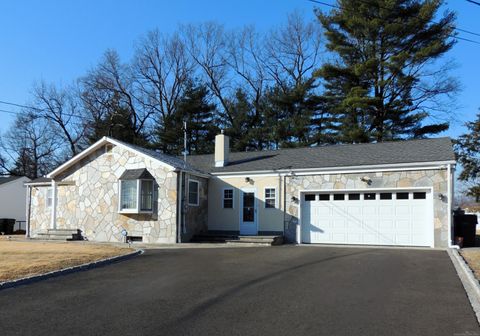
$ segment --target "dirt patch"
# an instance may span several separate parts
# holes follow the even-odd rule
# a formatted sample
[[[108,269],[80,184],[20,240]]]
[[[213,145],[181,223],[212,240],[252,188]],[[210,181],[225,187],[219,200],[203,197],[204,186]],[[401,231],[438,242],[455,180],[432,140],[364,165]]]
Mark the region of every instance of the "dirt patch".
[[[100,244],[69,242],[51,242],[11,241],[4,238],[0,240],[0,282],[41,274],[60,269],[112,257],[126,254],[133,251],[133,249]]]
[[[467,248],[460,250],[460,253],[468,264],[474,273],[477,279],[480,279],[480,248]]]

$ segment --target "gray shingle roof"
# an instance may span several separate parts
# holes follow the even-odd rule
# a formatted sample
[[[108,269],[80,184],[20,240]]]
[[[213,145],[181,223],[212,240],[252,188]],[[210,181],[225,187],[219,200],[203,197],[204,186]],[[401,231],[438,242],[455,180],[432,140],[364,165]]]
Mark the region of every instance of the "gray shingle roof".
[[[148,179],[154,179],[150,172],[145,168],[141,168],[139,169],[133,169],[125,170],[123,174],[121,175],[120,180],[127,180]]]
[[[451,139],[445,136],[444,138],[398,141],[364,144],[349,144],[287,149],[271,151],[241,152],[231,153],[229,165],[223,167],[214,167],[214,155],[192,155],[187,158],[188,165],[205,172],[211,172],[269,171],[283,169],[299,169],[362,166],[389,164],[433,162],[442,161],[451,161],[455,160]]]
[[[144,154],[168,164],[180,170],[193,173],[198,173],[205,174],[205,171],[202,171],[191,165],[187,164],[180,158],[162,153],[135,145],[123,142],[115,139],[115,141],[133,149]]]

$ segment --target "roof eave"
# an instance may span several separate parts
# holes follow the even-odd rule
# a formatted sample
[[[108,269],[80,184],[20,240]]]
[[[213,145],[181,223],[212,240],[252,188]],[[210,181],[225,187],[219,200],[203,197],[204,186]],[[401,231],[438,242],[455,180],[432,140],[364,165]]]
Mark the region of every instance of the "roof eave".
[[[388,164],[370,165],[348,166],[341,166],[318,168],[283,169],[261,170],[237,171],[210,172],[212,176],[234,175],[257,174],[265,174],[278,173],[282,174],[289,173],[306,173],[311,172],[313,173],[320,172],[351,171],[359,170],[358,171],[386,169],[417,168],[427,168],[450,165],[456,165],[456,160],[449,160],[445,161],[417,162],[408,163]]]
[[[136,154],[148,159],[158,162],[165,167],[174,171],[175,167],[162,161],[158,159],[148,155],[126,145],[111,138],[104,136],[99,140],[86,149],[55,169],[45,176],[48,178],[53,178],[60,173],[74,165],[77,162],[86,157],[104,145],[108,143],[124,148],[135,153]]]

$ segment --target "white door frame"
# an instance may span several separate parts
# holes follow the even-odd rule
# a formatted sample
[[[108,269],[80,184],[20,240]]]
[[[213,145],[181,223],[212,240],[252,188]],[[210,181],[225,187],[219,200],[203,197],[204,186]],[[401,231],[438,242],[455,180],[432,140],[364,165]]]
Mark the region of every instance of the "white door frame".
[[[304,202],[303,195],[306,193],[331,193],[336,192],[340,193],[345,192],[345,193],[352,192],[360,192],[360,193],[372,191],[372,192],[387,191],[391,191],[395,192],[402,191],[427,191],[427,195],[428,207],[427,212],[430,223],[430,234],[429,239],[430,243],[430,247],[434,248],[434,233],[435,227],[434,218],[434,192],[433,187],[410,187],[400,188],[396,187],[392,188],[384,187],[386,188],[373,188],[351,189],[311,189],[313,190],[303,189],[298,191],[298,223],[296,233],[296,244],[302,244],[302,215],[301,210]]]
[[[239,232],[242,236],[242,234],[251,235],[257,235],[258,233],[258,211],[257,192],[256,188],[250,187],[246,188],[241,188],[240,191],[240,197],[239,218]],[[254,227],[255,231],[253,233],[247,232],[249,233],[242,233],[243,217],[243,200],[244,194],[245,192],[254,194]]]

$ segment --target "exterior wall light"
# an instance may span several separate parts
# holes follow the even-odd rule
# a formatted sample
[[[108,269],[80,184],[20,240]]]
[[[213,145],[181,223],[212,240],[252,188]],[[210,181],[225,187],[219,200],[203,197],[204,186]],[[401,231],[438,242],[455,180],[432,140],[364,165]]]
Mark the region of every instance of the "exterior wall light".
[[[370,177],[366,176],[365,176],[361,178],[360,179],[360,180],[368,185],[371,185],[372,183],[372,181]]]

